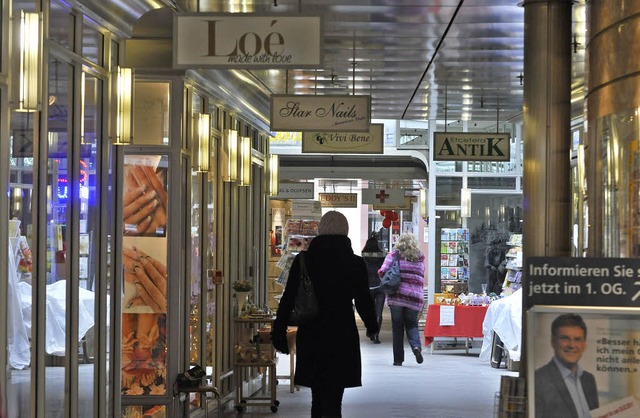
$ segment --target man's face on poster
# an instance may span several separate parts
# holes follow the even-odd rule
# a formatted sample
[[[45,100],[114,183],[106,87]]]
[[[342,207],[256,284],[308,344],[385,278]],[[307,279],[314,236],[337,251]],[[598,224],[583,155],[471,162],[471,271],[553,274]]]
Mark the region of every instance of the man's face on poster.
[[[557,334],[553,336],[551,341],[555,356],[559,360],[568,368],[574,369],[581,358],[586,346],[586,337],[583,329],[577,326],[565,326],[558,329]]]

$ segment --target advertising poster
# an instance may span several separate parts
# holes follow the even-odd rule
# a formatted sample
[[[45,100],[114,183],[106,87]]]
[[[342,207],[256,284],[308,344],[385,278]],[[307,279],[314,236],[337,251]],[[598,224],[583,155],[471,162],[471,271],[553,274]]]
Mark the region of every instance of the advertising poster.
[[[167,281],[168,277],[167,270],[166,238],[132,237],[123,237],[123,246],[124,292],[122,309],[124,313],[166,313],[167,305]]]
[[[153,155],[126,155],[124,159],[123,215],[125,236],[165,236],[167,225],[167,156]]]
[[[166,395],[167,311],[167,210],[168,199],[167,192],[168,157],[160,155],[125,155],[124,161],[123,219],[124,223],[122,259],[123,264],[122,345],[121,394],[130,396]],[[156,408],[158,414],[162,414],[163,406]],[[150,416],[149,411],[145,411],[144,416]],[[131,413],[136,414],[136,410],[132,408]]]
[[[556,306],[535,306],[526,313],[529,330],[528,350],[530,354],[528,358],[529,416],[540,418],[573,416],[573,411],[585,407],[592,418],[628,418],[640,416],[640,327],[638,327],[640,312],[627,308]],[[555,336],[551,332],[555,320],[557,326]],[[574,380],[570,370],[576,371]],[[576,388],[569,388],[572,381]],[[586,335],[580,323],[584,324]]]
[[[121,389],[122,395],[166,395],[166,355],[167,351],[166,336],[166,314],[122,314],[122,374]]]
[[[528,361],[528,390],[529,416],[540,418],[576,416],[588,416],[594,418],[623,418],[640,416],[640,308],[640,259],[609,258],[528,257],[525,264],[526,284],[523,303],[526,308]]]

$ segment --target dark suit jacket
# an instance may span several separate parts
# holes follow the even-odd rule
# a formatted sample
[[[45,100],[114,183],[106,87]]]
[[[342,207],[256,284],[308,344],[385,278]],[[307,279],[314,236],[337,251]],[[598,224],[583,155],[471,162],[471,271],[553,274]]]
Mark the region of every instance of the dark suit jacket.
[[[536,418],[578,418],[577,411],[560,371],[553,360],[535,371],[535,414]],[[581,377],[581,383],[590,411],[599,407],[598,397],[596,383],[593,374],[584,371]]]

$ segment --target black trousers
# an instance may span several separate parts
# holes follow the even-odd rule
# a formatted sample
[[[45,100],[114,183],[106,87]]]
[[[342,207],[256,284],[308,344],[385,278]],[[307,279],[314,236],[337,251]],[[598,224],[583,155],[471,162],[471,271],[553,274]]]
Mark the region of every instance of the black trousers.
[[[386,295],[378,288],[370,289],[370,293],[374,302],[375,309],[377,321],[379,326],[379,330],[381,330],[382,321],[383,317],[383,312]]]
[[[344,388],[328,387],[318,387],[316,388],[312,388],[312,397],[311,418],[325,418],[342,417],[341,412],[342,401],[344,392]]]

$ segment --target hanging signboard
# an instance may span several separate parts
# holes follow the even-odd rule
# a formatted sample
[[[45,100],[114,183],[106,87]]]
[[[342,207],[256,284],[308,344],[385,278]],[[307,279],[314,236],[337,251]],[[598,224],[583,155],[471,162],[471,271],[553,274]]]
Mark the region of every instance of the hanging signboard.
[[[341,208],[357,208],[357,193],[320,193],[319,197],[322,207]]]
[[[276,198],[297,199],[312,199],[314,196],[314,183],[310,182],[279,182],[278,187],[278,193]]]
[[[404,203],[405,194],[403,189],[362,189],[362,204],[385,205],[391,205],[398,206]]]
[[[305,131],[302,135],[302,153],[323,153],[346,154],[383,154],[383,124],[370,124],[370,132],[321,132]]]
[[[434,132],[433,157],[433,161],[510,161],[510,135],[507,133],[472,133],[450,132]]]
[[[252,68],[256,69],[291,68],[308,68],[317,67],[322,64],[322,22],[319,16],[284,15],[280,14],[206,13],[182,13],[174,16],[173,61],[174,68]]]
[[[400,204],[373,204],[373,210],[410,210],[413,200],[411,196],[404,196],[404,201]]]
[[[318,95],[271,95],[270,131],[297,131],[370,132],[370,95],[352,95],[338,96],[328,95],[324,96]]]

